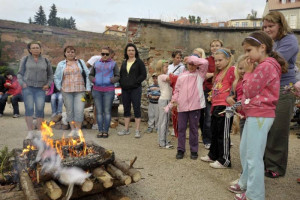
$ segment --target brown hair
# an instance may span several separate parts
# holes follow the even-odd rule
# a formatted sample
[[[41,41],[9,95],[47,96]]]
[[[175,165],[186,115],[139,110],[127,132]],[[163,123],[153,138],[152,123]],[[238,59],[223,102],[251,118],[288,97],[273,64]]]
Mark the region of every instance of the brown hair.
[[[75,53],[76,51],[76,49],[72,46],[66,46],[64,49],[64,57],[66,58],[65,54],[68,48],[70,50],[74,50]]]
[[[30,55],[31,54],[32,54],[30,51],[31,45],[36,44],[41,48],[41,45],[39,41],[33,41],[27,44],[27,49]]]
[[[223,41],[219,39],[214,39],[210,42],[210,46],[211,46],[213,42],[218,42],[222,45],[220,46],[223,47]]]
[[[276,37],[276,39],[280,40],[281,39],[286,35],[289,33],[292,33],[292,31],[287,22],[284,16],[281,12],[275,11],[271,11],[273,12],[269,12],[267,15],[263,17],[262,21],[266,20],[266,21],[278,24],[279,25],[279,29],[278,34]],[[262,25],[262,31],[264,31],[264,27]]]
[[[225,69],[224,69],[220,79],[220,81],[221,83],[226,74],[228,70],[232,65],[234,60],[234,56],[232,55],[230,50],[225,48],[221,48],[216,51],[215,55],[219,55],[220,54],[224,56],[225,58],[229,60],[229,61]],[[214,82],[217,75],[218,74],[223,70],[220,70],[216,68],[214,73],[213,82]]]
[[[249,46],[260,47],[263,43],[266,47],[266,54],[270,57],[272,57],[277,60],[281,67],[281,71],[282,73],[286,73],[288,70],[288,65],[284,58],[281,57],[277,52],[273,51],[273,41],[271,37],[266,33],[262,31],[257,31],[250,34],[248,38],[247,36],[242,43],[243,46],[245,43],[251,45]]]

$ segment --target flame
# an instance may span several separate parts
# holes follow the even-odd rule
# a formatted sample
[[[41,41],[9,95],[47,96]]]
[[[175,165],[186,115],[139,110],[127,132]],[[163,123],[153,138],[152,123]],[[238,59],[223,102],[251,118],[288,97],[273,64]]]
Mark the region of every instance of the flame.
[[[89,154],[94,153],[94,149],[87,147],[83,133],[81,130],[78,130],[79,138],[67,138],[63,135],[61,139],[59,140],[55,140],[52,138],[54,135],[51,127],[55,124],[52,120],[49,124],[48,126],[45,120],[42,124],[41,129],[41,137],[44,142],[49,146],[56,150],[56,151],[60,156],[63,160],[66,156],[69,157],[76,157],[85,156]],[[27,153],[31,150],[37,149],[36,148],[36,147],[29,145],[23,151],[22,155],[26,154]]]

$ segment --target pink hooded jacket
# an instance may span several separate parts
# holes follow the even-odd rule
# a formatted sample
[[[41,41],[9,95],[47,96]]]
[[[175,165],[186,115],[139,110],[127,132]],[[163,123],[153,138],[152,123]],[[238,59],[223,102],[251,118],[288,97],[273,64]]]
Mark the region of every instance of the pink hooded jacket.
[[[178,112],[183,112],[195,110],[204,108],[205,106],[205,102],[203,90],[203,84],[207,70],[208,66],[208,62],[206,59],[198,58],[194,56],[190,56],[187,60],[187,63],[192,63],[199,67],[196,71],[192,73],[188,71],[186,71],[180,74],[177,80],[174,92],[171,100],[177,102],[178,106]]]
[[[281,67],[277,61],[274,58],[268,57],[256,67],[252,73],[245,73],[243,80],[243,87],[242,108],[246,115],[246,117],[258,117],[275,118],[275,111],[279,96],[280,85]]]

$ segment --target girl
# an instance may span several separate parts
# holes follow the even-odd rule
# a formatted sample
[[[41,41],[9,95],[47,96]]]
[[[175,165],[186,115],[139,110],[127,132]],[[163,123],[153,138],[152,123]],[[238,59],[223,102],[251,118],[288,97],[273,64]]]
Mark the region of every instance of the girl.
[[[189,141],[191,154],[190,157],[192,159],[198,159],[198,125],[200,114],[200,109],[205,107],[205,101],[203,91],[203,83],[207,70],[208,64],[207,60],[202,58],[198,58],[195,56],[189,56],[187,59],[188,71],[183,72],[178,78],[175,87],[174,93],[172,97],[172,103],[178,104],[178,143],[176,159],[182,159],[184,155],[185,149],[185,145],[187,124],[189,121]]]
[[[214,58],[216,51],[222,47],[223,46],[223,42],[219,39],[215,39],[211,41],[210,45],[210,49],[211,55],[205,59],[209,60],[208,61],[208,70],[206,74],[206,78],[203,84],[206,106],[205,108],[201,110],[200,125],[200,126],[202,137],[203,142],[205,149],[210,149],[211,143],[211,127],[210,129],[211,123],[211,103],[208,99],[210,93],[212,88],[212,81],[215,70],[215,62]]]
[[[169,82],[170,80],[168,74],[167,76],[168,68],[168,62],[163,60],[159,60],[156,67],[156,71],[158,76],[158,83],[160,90],[161,95],[158,101],[159,113],[158,131],[159,141],[159,146],[163,148],[169,149],[174,147],[172,145],[168,145],[167,138],[168,129],[169,123],[169,112],[164,112],[164,107],[166,107],[170,101],[171,99],[172,93],[172,89]]]
[[[193,50],[193,54],[192,55],[197,57],[200,58],[206,58],[206,56],[204,50],[201,48],[197,48]]]
[[[213,80],[214,83],[212,89],[212,109],[211,126],[212,138],[210,150],[207,156],[201,157],[201,160],[207,162],[214,162],[210,164],[211,167],[219,169],[231,167],[230,154],[230,131],[232,123],[232,117],[226,118],[224,113],[221,114],[222,110],[223,112],[229,104],[226,101],[227,96],[229,95],[230,89],[234,80],[234,71],[235,67],[232,66],[233,56],[228,49],[221,48],[215,52],[215,65],[216,67]]]
[[[285,72],[287,69],[287,63],[277,53],[272,50],[272,39],[265,33],[261,31],[258,31],[245,38],[242,44],[246,54],[249,58],[251,63],[259,62],[258,67],[249,66],[245,68],[245,73],[243,81],[243,89],[242,106],[246,116],[246,120],[240,147],[240,154],[243,171],[238,184],[229,187],[229,190],[236,193],[240,193],[235,196],[235,199],[239,200],[254,199],[261,200],[265,199],[264,174],[264,165],[263,158],[267,140],[268,133],[273,123],[275,116],[275,109],[279,96],[280,80],[281,72]]]

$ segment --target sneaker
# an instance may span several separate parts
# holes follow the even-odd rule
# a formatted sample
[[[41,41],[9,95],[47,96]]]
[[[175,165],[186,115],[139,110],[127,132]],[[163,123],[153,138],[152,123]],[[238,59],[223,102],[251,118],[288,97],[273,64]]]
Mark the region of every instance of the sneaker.
[[[153,129],[150,127],[149,126],[146,132],[148,133],[152,133]]]
[[[13,118],[17,118],[21,116],[19,114],[15,114],[14,113]]]
[[[249,199],[246,197],[246,193],[244,192],[245,193],[237,194],[235,195],[234,199],[237,200],[245,200]]]
[[[3,117],[3,114],[0,114],[0,117]]]
[[[190,158],[194,160],[196,160],[198,157],[198,153],[196,152],[191,152]]]
[[[205,162],[215,162],[207,155],[203,157],[200,157],[200,161],[201,160]]]
[[[224,169],[228,168],[220,163],[221,162],[216,161],[212,163],[210,163],[210,167],[217,169]]]
[[[204,144],[204,148],[208,150],[210,149],[211,144],[207,143],[209,144]]]
[[[160,146],[160,148],[165,149],[174,149],[174,146],[169,144],[165,145],[167,146]]]
[[[31,141],[34,137],[34,135],[33,131],[28,131],[28,133],[25,139],[30,139]]]
[[[129,130],[124,130],[126,129],[123,130],[119,132],[118,133],[119,136],[128,135],[130,134]]]
[[[175,136],[174,128],[171,133],[171,136]]]
[[[176,159],[183,159],[184,155],[184,151],[180,150],[178,150],[176,155]]]
[[[94,124],[93,123],[92,130],[98,130],[98,124],[96,124],[98,123]]]
[[[51,116],[51,118],[54,118],[56,115],[56,113],[53,113]]]
[[[140,138],[141,137],[140,132],[141,131],[137,130],[135,132],[135,138]]]
[[[238,184],[239,178],[229,183],[231,187],[232,186],[236,184]]]
[[[237,184],[231,186],[230,187],[229,185],[228,190],[234,193],[239,194],[245,193],[246,190],[245,190],[241,188],[239,188],[241,187]]]
[[[278,178],[280,176],[279,173],[271,170],[266,170],[265,172],[265,176],[271,178]]]

